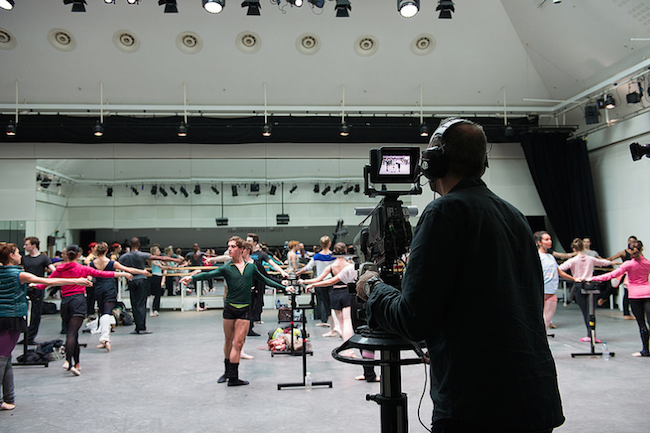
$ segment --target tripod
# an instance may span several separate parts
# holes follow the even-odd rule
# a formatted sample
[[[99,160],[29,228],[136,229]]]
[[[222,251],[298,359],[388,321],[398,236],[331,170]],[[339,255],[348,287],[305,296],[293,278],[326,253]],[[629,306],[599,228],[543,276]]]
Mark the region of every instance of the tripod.
[[[582,353],[572,353],[571,357],[582,356],[602,356],[602,352],[595,352],[595,338],[596,320],[594,306],[594,295],[600,294],[600,289],[598,283],[583,283],[576,283],[580,286],[575,289],[580,289],[580,293],[588,295],[588,325],[590,337],[590,352]],[[610,352],[610,357],[615,357],[615,352]]]

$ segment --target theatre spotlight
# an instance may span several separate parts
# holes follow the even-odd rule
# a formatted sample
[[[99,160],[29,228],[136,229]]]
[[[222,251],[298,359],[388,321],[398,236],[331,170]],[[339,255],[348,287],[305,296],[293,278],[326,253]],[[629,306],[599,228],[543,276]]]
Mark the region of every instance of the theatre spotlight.
[[[356,184],[354,188],[354,192],[356,193],[360,193],[360,185],[358,184]]]
[[[262,135],[265,137],[270,137],[271,135],[271,126],[267,123],[265,123],[262,128]]]
[[[297,187],[297,186],[298,185],[294,184],[293,185],[289,191],[289,193],[292,193],[296,191]]]
[[[103,1],[107,4],[115,4],[115,0],[105,0]]]
[[[419,6],[420,0],[397,0],[397,7],[399,12],[402,17],[406,18],[410,18],[416,15],[419,11]]]
[[[429,135],[429,128],[425,123],[421,123],[420,125],[419,132],[420,136],[423,137],[428,137]]]
[[[85,5],[87,4],[85,0],[63,0],[63,4],[68,5],[68,4],[72,4],[72,12],[86,12]]]
[[[165,5],[164,13],[178,13],[177,2],[176,0],[159,0],[158,2],[159,6]]]
[[[329,191],[330,193],[331,188],[329,185],[325,187],[321,193],[324,197]]]
[[[200,184],[197,183],[195,186],[193,193],[196,195],[200,195],[201,193],[201,189]]]
[[[217,196],[220,192],[216,186],[212,184],[211,189]]]
[[[50,188],[49,187],[52,181],[52,179],[47,176],[43,176],[42,181],[41,179],[40,186],[44,189]]]
[[[275,195],[277,188],[277,186],[275,185],[271,185],[269,192],[270,195]]]
[[[184,187],[185,186],[181,186],[179,190],[179,191],[183,196],[187,198],[188,197],[188,193]]]
[[[314,6],[319,8],[323,8],[325,0],[308,0],[308,2]]]
[[[631,144],[630,145],[630,150],[632,158],[635,162],[639,160],[644,156],[650,159],[650,144],[641,145],[636,142]]]
[[[260,189],[260,185],[257,183],[254,183],[250,184],[250,192],[253,192],[258,193]]]
[[[10,120],[7,125],[6,128],[6,135],[9,136],[16,136],[17,126],[14,120]]]
[[[93,133],[96,137],[100,137],[103,136],[104,132],[104,128],[102,123],[98,120],[95,124],[93,128]]]
[[[616,103],[614,99],[611,95],[606,95],[604,99],[604,105],[606,109],[612,109],[616,107]]]
[[[176,195],[178,193],[174,186],[170,186],[169,188],[172,193]]]
[[[455,12],[454,4],[453,1],[449,0],[439,0],[439,4],[435,10],[440,11],[439,18],[440,19],[451,19],[452,17],[452,12]]]
[[[12,10],[14,6],[14,0],[0,0],[0,8],[7,10]]]
[[[336,0],[336,7],[335,5],[336,13],[336,17],[349,17],[349,11],[351,11],[351,5],[349,0]]]
[[[287,0],[287,2],[293,6],[300,7],[303,5],[303,0]]]
[[[631,83],[629,83],[628,88],[629,93],[626,96],[626,100],[628,104],[634,104],[639,103],[642,101],[643,93],[643,89],[640,82],[637,82],[638,88],[638,92],[636,91],[631,91]]]
[[[344,195],[347,195],[354,190],[354,186],[351,185],[347,187],[344,191]]]
[[[232,196],[234,197],[238,196],[238,190],[237,185],[232,184],[234,185],[231,186]]]
[[[243,1],[241,5],[242,8],[247,7],[248,7],[247,14],[245,15],[250,16],[259,16],[261,15],[260,10],[261,6],[259,0],[246,0],[248,1]]]
[[[112,197],[113,195],[113,188],[111,187],[107,187],[106,194],[107,197]]]
[[[336,193],[343,189],[343,186],[342,185],[338,185],[333,191],[333,193]]]
[[[288,214],[277,214],[276,217],[276,221],[277,225],[288,225],[290,220],[290,218]]]
[[[320,191],[320,187],[318,183],[317,182],[314,186],[313,192],[315,193],[319,193]]]
[[[159,192],[165,197],[169,196],[168,195],[167,191],[161,186],[159,188]]]
[[[136,196],[140,194],[139,193],[136,187],[132,186],[130,188],[131,190]]]
[[[350,128],[348,124],[344,122],[343,122],[340,127],[339,130],[340,136],[345,137],[349,136],[350,130]]]
[[[228,224],[228,218],[223,218],[223,217],[221,218],[217,218],[215,219],[217,227],[218,226],[227,226]]]
[[[139,0],[127,0],[127,3],[132,5],[135,4],[139,4]]]
[[[177,133],[178,137],[186,137],[188,133],[188,126],[190,126],[183,121],[182,121],[177,128]]]
[[[150,193],[155,196],[157,193],[158,189],[157,185],[153,184],[151,188]]]
[[[221,12],[225,6],[225,0],[202,0],[203,6],[204,9],[208,12],[213,14],[217,14]]]

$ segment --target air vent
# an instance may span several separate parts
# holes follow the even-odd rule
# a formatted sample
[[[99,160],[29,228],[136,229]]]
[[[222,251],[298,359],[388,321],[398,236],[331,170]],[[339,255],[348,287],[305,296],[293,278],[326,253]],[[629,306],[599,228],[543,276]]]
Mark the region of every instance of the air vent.
[[[16,40],[12,33],[7,30],[3,28],[0,28],[0,49],[13,49],[16,45]]]
[[[357,39],[354,44],[354,49],[357,54],[365,57],[370,56],[376,53],[379,47],[378,40],[373,36],[369,35],[365,35],[358,38]]]
[[[113,42],[116,47],[121,51],[128,53],[132,53],[138,50],[140,46],[140,42],[137,36],[133,32],[126,30],[118,30],[113,36]]]
[[[435,47],[436,43],[435,39],[432,35],[428,34],[421,34],[414,39],[411,44],[411,49],[414,54],[419,55],[425,55],[431,53]]]
[[[249,31],[245,31],[237,35],[236,41],[236,45],[239,50],[247,54],[251,54],[257,52],[261,47],[261,39],[259,35],[253,32]]]
[[[176,39],[176,44],[179,49],[183,52],[189,54],[195,54],[202,50],[203,42],[201,38],[197,33],[187,31],[179,34]]]
[[[306,33],[299,36],[296,41],[296,47],[299,52],[303,54],[308,55],[314,54],[320,50],[321,44],[320,38],[316,34]]]
[[[72,51],[76,46],[76,40],[74,36],[69,31],[62,29],[52,29],[48,34],[48,40],[52,46],[58,50],[65,52]]]

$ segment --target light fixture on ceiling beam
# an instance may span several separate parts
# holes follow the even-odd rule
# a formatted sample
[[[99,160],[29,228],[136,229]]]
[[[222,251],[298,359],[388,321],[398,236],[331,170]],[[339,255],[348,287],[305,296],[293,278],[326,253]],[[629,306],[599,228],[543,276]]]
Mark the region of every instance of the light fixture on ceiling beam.
[[[200,184],[197,183],[195,186],[193,193],[193,194],[198,195],[202,194],[201,193],[201,189]]]
[[[626,96],[626,100],[628,104],[634,104],[639,103],[642,101],[643,93],[643,89],[641,84],[638,80],[637,83],[638,87],[638,91],[633,91],[631,90],[632,82],[628,83],[628,93]]]
[[[346,124],[345,119],[345,84],[343,84],[342,87],[342,100],[341,104],[342,108],[341,115],[341,124],[339,130],[339,132],[340,136],[345,137],[349,136],[350,130],[349,126]]]
[[[113,188],[111,187],[107,187],[106,194],[107,197],[112,197],[113,195]]]
[[[188,193],[186,189],[185,190],[184,186],[181,186],[179,190],[179,191],[183,196],[187,198],[188,197]]]
[[[319,193],[320,191],[320,186],[317,182],[314,186],[313,191],[315,193]]]
[[[161,194],[165,197],[169,196],[168,195],[168,194],[164,187],[162,186],[160,186],[159,189],[160,194]]]
[[[216,195],[219,195],[220,194],[220,190],[214,185],[213,186],[212,184],[211,189]]]
[[[215,221],[217,226],[224,226],[228,225],[228,218],[225,218],[224,215],[223,199],[223,195],[221,195],[221,218],[216,218]],[[216,186],[212,185],[214,186],[211,187],[216,194],[219,194],[219,191]],[[221,189],[223,189],[223,181],[221,184]]]
[[[279,225],[288,225],[290,221],[290,218],[288,214],[285,214],[284,207],[284,184],[282,181],[281,186],[281,214],[277,214],[276,217],[276,224]]]
[[[635,162],[643,158],[643,156],[650,158],[650,144],[641,145],[637,142],[630,144],[630,150],[633,161]]]
[[[343,185],[338,185],[338,187],[337,185],[333,191],[333,193],[337,193],[343,189]]]
[[[173,185],[169,185],[171,186],[169,188],[171,192],[175,195],[178,193],[176,189]]]
[[[267,86],[265,81],[264,86],[264,124],[262,128],[262,135],[265,137],[270,137],[271,135],[271,127],[268,123],[267,101]]]
[[[335,11],[336,9],[336,17],[349,17],[349,11],[351,11],[351,5],[349,0],[336,0]]]
[[[287,0],[288,3],[293,6],[300,7],[303,5],[303,0]]]
[[[397,8],[401,16],[405,18],[410,18],[416,15],[419,11],[420,1],[418,0],[397,0]]]
[[[93,132],[94,136],[98,137],[102,137],[104,133],[103,118],[103,83],[104,82],[100,81],[100,118],[96,123],[93,128]]]
[[[269,194],[273,196],[275,195],[277,190],[277,186],[274,184],[272,184],[269,191]]]
[[[139,193],[136,187],[132,186],[130,188],[133,193],[137,196],[139,195]]]
[[[238,188],[236,184],[233,184],[231,187],[232,197],[237,197],[238,195]]]
[[[347,195],[354,190],[354,186],[351,185],[347,187],[344,191],[344,195]]]
[[[511,125],[508,124],[507,109],[507,102],[506,87],[504,84],[503,88],[504,100],[504,136],[507,137],[512,137],[515,135],[514,130]]]
[[[150,191],[151,195],[156,195],[158,191],[158,186],[155,184],[153,184]]]
[[[0,8],[6,10],[11,10],[14,8],[15,4],[14,0],[0,0]]]
[[[331,188],[328,184],[323,190],[321,193],[324,197],[328,192],[330,192]]]
[[[127,3],[132,5],[135,4],[139,4],[139,1],[141,0],[127,0]]]
[[[63,4],[65,5],[72,4],[72,12],[86,12],[85,5],[87,4],[85,0],[63,0]]]
[[[6,136],[15,136],[17,132],[18,120],[18,81],[16,78],[15,83],[15,98],[16,102],[15,107],[15,119],[8,122],[6,129]]]
[[[183,82],[184,100],[183,102],[184,106],[184,119],[177,128],[177,136],[180,137],[186,137],[188,133],[188,128],[189,126],[187,122],[187,101],[186,86],[186,82]]]
[[[225,6],[225,0],[202,0],[203,6],[204,9],[208,12],[213,14],[217,14],[221,12]]]
[[[439,4],[436,9],[436,11],[440,11],[439,18],[440,19],[451,19],[452,17],[452,12],[455,12],[454,4],[453,1],[449,0],[439,0]]]
[[[247,7],[248,9],[246,15],[249,16],[259,16],[261,15],[260,11],[261,7],[260,2],[259,0],[248,0],[242,2],[241,7],[243,8]]]
[[[604,98],[604,105],[606,109],[612,109],[616,107],[616,104],[615,100],[612,95],[607,94]]]
[[[158,2],[159,6],[165,5],[164,11],[164,13],[178,13],[177,1],[175,0],[159,0]]]
[[[428,137],[429,135],[429,128],[426,124],[423,119],[423,94],[422,85],[420,85],[420,125],[419,132],[421,137]]]
[[[322,8],[323,8],[325,0],[308,0],[308,1],[313,7]]]
[[[289,191],[290,194],[294,193],[296,191],[297,187],[296,183],[295,185],[294,183],[293,185]]]
[[[116,2],[116,0],[104,0],[104,3],[107,4],[115,4]]]

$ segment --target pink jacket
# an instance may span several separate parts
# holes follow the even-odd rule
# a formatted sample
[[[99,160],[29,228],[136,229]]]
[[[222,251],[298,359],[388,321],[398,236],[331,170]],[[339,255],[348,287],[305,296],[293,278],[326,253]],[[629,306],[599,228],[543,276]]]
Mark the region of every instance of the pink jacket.
[[[605,281],[622,276],[626,273],[628,274],[628,290],[630,299],[650,298],[650,284],[649,280],[650,268],[650,262],[644,257],[639,258],[626,261],[614,271],[592,278],[592,281]]]
[[[611,266],[611,262],[604,259],[598,259],[594,257],[583,254],[579,254],[559,265],[559,270],[565,271],[570,270],[573,277],[578,279],[585,280],[593,276],[594,266]]]
[[[111,271],[102,271],[86,266],[84,266],[76,262],[66,262],[56,267],[53,273],[48,276],[51,278],[79,278],[89,276],[107,278],[115,278],[115,272]],[[64,297],[85,293],[85,287],[77,285],[65,285],[61,287],[61,296]],[[41,290],[45,289],[48,285],[40,284],[36,287]]]

